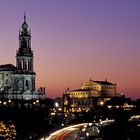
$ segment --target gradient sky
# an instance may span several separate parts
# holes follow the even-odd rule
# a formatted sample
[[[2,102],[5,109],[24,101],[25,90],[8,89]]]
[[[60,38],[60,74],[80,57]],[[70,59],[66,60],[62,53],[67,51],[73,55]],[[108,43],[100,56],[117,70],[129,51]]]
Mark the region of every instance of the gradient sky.
[[[127,97],[140,98],[140,0],[35,0],[1,0],[0,3],[0,64],[10,63],[15,64],[15,59],[16,51],[18,48],[18,33],[22,23],[23,23],[23,19],[24,11],[26,11],[27,17],[27,22],[32,32],[32,49],[34,50],[35,62],[35,70],[37,74],[36,83],[37,87],[42,86],[46,87],[47,97],[54,98],[62,95],[62,94],[67,87],[71,89],[79,88],[82,83],[88,81],[90,77],[94,80],[107,80],[117,84],[117,91],[124,93]]]

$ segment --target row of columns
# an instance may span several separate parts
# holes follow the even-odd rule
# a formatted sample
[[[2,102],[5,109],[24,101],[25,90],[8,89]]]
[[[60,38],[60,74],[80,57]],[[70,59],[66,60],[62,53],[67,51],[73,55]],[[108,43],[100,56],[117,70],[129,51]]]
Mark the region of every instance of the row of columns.
[[[18,69],[25,70],[30,70],[28,71],[33,70],[33,64],[32,60],[24,60],[20,59],[22,60],[17,60],[17,65]]]

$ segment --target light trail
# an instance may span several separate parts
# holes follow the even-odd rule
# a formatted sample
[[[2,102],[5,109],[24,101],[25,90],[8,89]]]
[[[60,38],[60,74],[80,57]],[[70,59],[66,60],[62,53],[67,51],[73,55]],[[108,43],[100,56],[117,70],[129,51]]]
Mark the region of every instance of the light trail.
[[[89,126],[91,126],[93,124],[91,123],[83,123],[79,124],[66,127],[62,129],[56,131],[52,133],[47,137],[43,139],[43,138],[39,140],[51,140],[52,139],[53,140],[53,137],[54,139],[57,135],[57,139],[54,140],[62,140],[63,140],[65,136],[66,136],[73,131],[77,129],[79,128],[77,127],[86,126],[84,127]],[[99,123],[94,123],[98,126],[103,125],[108,125],[115,122],[113,119],[111,120],[103,120]]]
[[[64,136],[65,137],[70,133],[72,132],[71,131],[64,133],[60,138],[60,140],[64,140]]]
[[[81,123],[83,124],[79,124],[66,127],[62,129],[56,131],[50,134],[49,137],[44,138],[46,139],[41,138],[40,140],[52,140],[50,139],[62,132],[64,131],[68,132],[66,131],[70,131],[69,134],[72,130],[73,132],[76,127],[80,127],[88,124],[89,123]],[[63,138],[69,133],[63,133],[65,134],[61,136],[61,140],[63,140]]]

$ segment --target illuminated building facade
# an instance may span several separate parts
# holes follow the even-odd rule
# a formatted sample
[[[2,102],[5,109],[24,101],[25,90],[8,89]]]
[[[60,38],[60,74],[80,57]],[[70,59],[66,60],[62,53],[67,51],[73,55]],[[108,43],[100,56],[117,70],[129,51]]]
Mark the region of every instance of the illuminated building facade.
[[[82,84],[80,88],[81,89],[71,90],[68,89],[64,92],[63,99],[64,112],[68,111],[73,112],[89,111],[90,110],[95,107],[95,105],[99,104],[102,105],[108,100],[109,100],[114,97],[123,97],[123,95],[119,93],[116,92],[116,89],[117,85],[107,81],[108,80],[102,81],[94,81],[90,79],[89,81]]]
[[[28,30],[28,25],[26,21],[26,15],[24,15],[24,21],[22,25],[22,29],[19,32],[19,47],[16,53],[16,66],[15,66],[11,64],[0,65],[0,96],[2,96],[2,94],[5,98],[14,99],[23,99],[27,100],[32,99],[41,99],[45,98],[45,88],[41,88],[38,90],[36,89],[35,84],[36,74],[34,71],[34,66],[33,62],[34,57],[33,52],[31,48],[31,32],[32,31]]]

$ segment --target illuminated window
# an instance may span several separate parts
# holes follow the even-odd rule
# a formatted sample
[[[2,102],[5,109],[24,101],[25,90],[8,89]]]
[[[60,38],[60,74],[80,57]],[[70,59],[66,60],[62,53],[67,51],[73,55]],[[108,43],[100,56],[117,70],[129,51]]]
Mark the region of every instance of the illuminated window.
[[[7,86],[9,82],[8,79],[6,79],[5,83]]]

